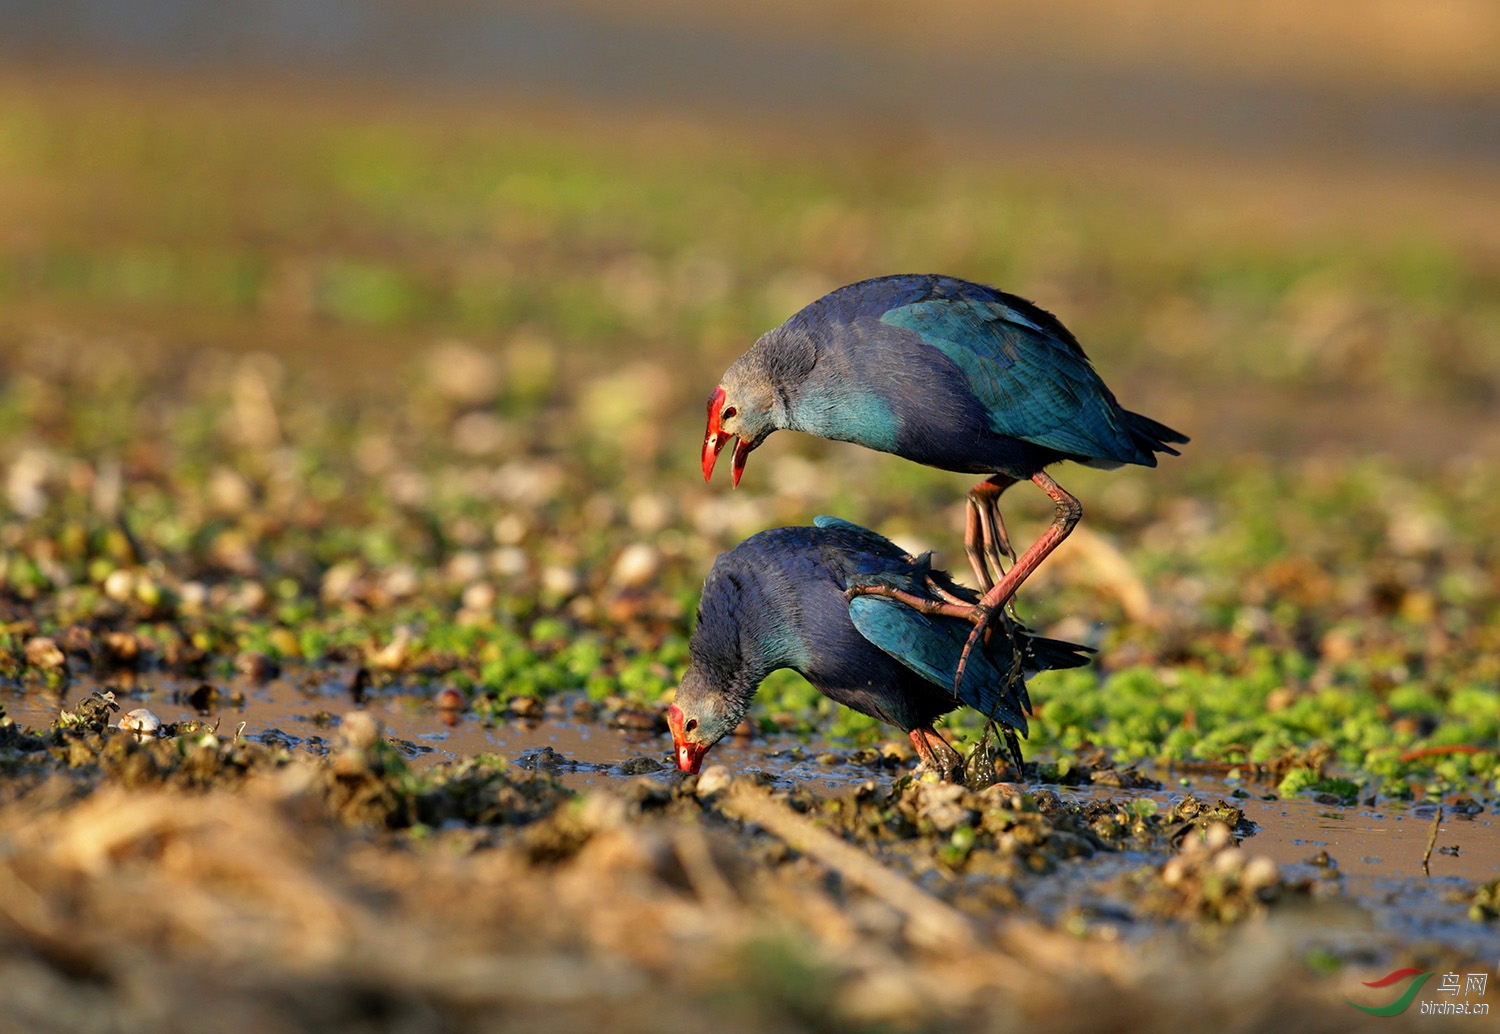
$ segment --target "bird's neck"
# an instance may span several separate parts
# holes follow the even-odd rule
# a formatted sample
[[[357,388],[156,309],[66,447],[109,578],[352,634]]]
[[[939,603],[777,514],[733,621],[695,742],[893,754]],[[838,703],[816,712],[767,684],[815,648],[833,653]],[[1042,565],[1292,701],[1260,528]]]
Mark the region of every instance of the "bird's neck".
[[[766,673],[757,674],[748,670],[743,670],[724,684],[723,697],[726,712],[731,716],[730,721],[735,725],[749,713],[752,701]]]
[[[761,363],[776,400],[772,415],[777,427],[801,431],[832,440],[848,441],[886,452],[898,451],[900,424],[892,410],[891,401],[871,386],[854,359],[857,351],[843,336],[820,344],[805,332],[782,329],[780,335],[764,348]]]
[[[768,613],[756,633],[759,649],[754,657],[747,657],[747,667],[753,670],[756,685],[773,671],[783,668],[801,669],[806,666],[808,659],[807,647],[800,637],[781,621],[775,613]]]
[[[779,428],[794,427],[797,400],[803,385],[816,367],[819,355],[816,343],[805,334],[790,332],[784,326],[763,335],[744,358],[752,359],[758,376],[771,395],[769,413],[772,423]]]

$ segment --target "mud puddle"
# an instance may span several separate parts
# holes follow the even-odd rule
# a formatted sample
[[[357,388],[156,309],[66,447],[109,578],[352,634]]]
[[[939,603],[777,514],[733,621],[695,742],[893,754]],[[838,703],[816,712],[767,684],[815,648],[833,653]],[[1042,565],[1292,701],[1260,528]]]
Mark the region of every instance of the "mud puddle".
[[[77,678],[63,691],[0,689],[0,705],[17,724],[41,729],[55,721],[59,712],[96,690],[113,692],[123,712],[146,707],[166,724],[193,719],[218,724],[220,736],[237,735],[271,745],[323,755],[335,746],[342,714],[359,707],[379,718],[388,740],[417,768],[490,753],[525,767],[548,772],[571,790],[582,791],[610,780],[645,775],[669,779],[674,773],[670,739],[664,731],[617,728],[594,721],[569,719],[566,705],[550,709],[541,720],[509,719],[490,725],[470,711],[445,714],[436,707],[428,693],[388,688],[368,691],[360,705],[354,704],[349,687],[353,678],[332,674],[301,680],[277,679],[258,684],[239,679],[219,689],[210,708],[199,711],[189,701],[199,682],[158,679],[103,683]],[[871,768],[845,763],[846,750],[830,753],[828,748],[787,735],[769,738],[731,738],[716,746],[709,759],[738,773],[759,772],[768,784],[786,790],[798,784],[820,793],[853,787],[880,773]]]
[[[1167,810],[1191,794],[1207,802],[1222,799],[1241,809],[1254,828],[1241,845],[1249,854],[1270,856],[1288,879],[1305,883],[1311,899],[1349,907],[1319,911],[1319,922],[1305,931],[1305,943],[1345,955],[1388,954],[1404,945],[1433,944],[1480,958],[1500,958],[1500,924],[1475,923],[1466,915],[1475,884],[1500,877],[1500,832],[1493,801],[1387,801],[1343,807],[1304,798],[1278,798],[1266,788],[1148,770],[1162,789],[1031,785],[1075,802],[1149,797]],[[567,708],[553,704],[539,721],[514,719],[488,725],[471,712],[443,714],[426,694],[387,688],[368,692],[361,706],[380,719],[388,738],[417,768],[487,753],[550,774],[575,792],[642,775],[666,781],[675,778],[667,734],[571,719]],[[0,703],[17,723],[42,728],[96,687],[113,690],[124,711],[147,707],[166,723],[194,719],[220,722],[220,732],[321,755],[334,747],[342,714],[355,708],[347,677],[332,673],[254,685],[242,680],[221,689],[219,704],[205,714],[188,703],[195,684],[156,679],[96,686],[79,679],[60,692],[0,690]],[[1023,904],[1046,922],[1066,927],[1076,917],[1125,939],[1148,935],[1160,925],[1135,919],[1120,889],[1133,871],[1165,861],[1166,852],[1099,852],[1023,882]],[[889,782],[907,767],[858,763],[854,750],[785,734],[723,741],[709,760],[786,790],[799,786],[820,795],[840,793],[870,780]]]
[[[1493,803],[1377,800],[1376,805],[1336,806],[1301,797],[1278,798],[1268,786],[1249,786],[1196,777],[1179,786],[1171,771],[1146,772],[1171,789],[1152,791],[1060,787],[1060,797],[1074,800],[1149,797],[1168,809],[1190,793],[1203,800],[1224,799],[1242,810],[1254,829],[1241,843],[1246,853],[1271,857],[1289,881],[1306,883],[1312,900],[1349,908],[1319,910],[1317,927],[1302,931],[1306,947],[1329,949],[1342,956],[1385,955],[1403,946],[1431,943],[1478,958],[1500,959],[1500,925],[1472,921],[1467,914],[1475,885],[1500,878],[1500,830]],[[1121,934],[1129,933],[1129,916],[1114,902],[1115,883],[1134,867],[1164,858],[1137,851],[1092,858],[1037,884],[1027,903],[1053,922],[1066,922],[1068,915],[1122,916]],[[1427,847],[1436,823],[1437,833],[1429,856]]]

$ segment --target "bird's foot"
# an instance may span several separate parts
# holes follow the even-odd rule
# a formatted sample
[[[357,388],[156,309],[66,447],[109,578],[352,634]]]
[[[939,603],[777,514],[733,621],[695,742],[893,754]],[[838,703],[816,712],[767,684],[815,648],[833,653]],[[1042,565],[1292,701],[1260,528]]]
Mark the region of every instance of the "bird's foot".
[[[896,600],[924,614],[962,618],[966,620],[973,620],[972,613],[974,605],[961,600],[950,602],[926,598],[883,584],[849,586],[844,593],[845,599],[851,601],[859,596],[868,595],[882,596]]]
[[[989,736],[985,734],[966,755],[964,761],[964,784],[973,790],[982,790],[996,783],[999,778],[998,771],[999,757],[995,745]]]
[[[971,612],[965,616],[974,626],[964,646],[955,672],[954,690],[956,694],[962,683],[969,658],[975,646],[981,639],[998,608],[983,601],[971,607]]]
[[[912,729],[908,734],[924,770],[936,772],[943,781],[960,783],[964,768],[964,758],[931,727]]]
[[[965,608],[974,606],[970,602],[948,591],[929,574],[925,580],[925,584],[944,602]]]
[[[1014,730],[991,719],[987,724],[984,732],[965,757],[964,774],[965,784],[976,791],[997,785],[1013,789],[1016,794],[1020,793],[1009,780],[1025,778],[1025,768],[1021,756],[1019,741]],[[1013,796],[1007,789],[1005,796]]]

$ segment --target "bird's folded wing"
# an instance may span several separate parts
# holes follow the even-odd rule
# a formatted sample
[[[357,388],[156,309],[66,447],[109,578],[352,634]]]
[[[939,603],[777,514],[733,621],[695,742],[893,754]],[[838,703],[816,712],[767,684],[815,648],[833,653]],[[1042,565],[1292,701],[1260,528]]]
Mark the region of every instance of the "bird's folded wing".
[[[890,310],[881,317],[884,323],[912,330],[954,362],[963,373],[971,392],[989,411],[991,428],[997,433],[1067,453],[1139,462],[1146,456],[1122,422],[1122,411],[1081,350],[1000,301],[942,299],[915,303]]]
[[[814,525],[821,529],[843,531],[863,538],[873,550],[879,553],[889,552],[905,556],[905,551],[886,538],[871,530],[841,518],[827,515],[819,515],[814,518]]]
[[[852,623],[865,638],[911,670],[951,693],[961,654],[972,626],[956,618],[925,615],[889,597],[861,596],[851,601],[849,610]],[[1018,655],[1013,670],[1002,671],[995,666],[991,651],[977,649],[971,653],[958,699],[963,703],[1026,735],[1029,729],[1023,709],[1028,701]]]

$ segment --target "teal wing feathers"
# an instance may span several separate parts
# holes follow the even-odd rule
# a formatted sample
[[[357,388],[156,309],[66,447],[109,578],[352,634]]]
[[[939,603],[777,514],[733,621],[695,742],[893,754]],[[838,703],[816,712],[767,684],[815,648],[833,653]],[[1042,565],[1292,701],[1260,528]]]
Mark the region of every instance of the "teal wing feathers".
[[[953,686],[958,664],[971,627],[967,622],[953,618],[925,615],[888,597],[860,596],[850,602],[850,619],[864,637],[911,670],[945,689]],[[975,650],[970,657],[959,697],[960,701],[1025,735],[1029,729],[1025,712],[1031,706],[1018,661],[1003,674],[987,651]]]
[[[871,530],[844,519],[828,515],[819,515],[814,518],[814,525],[821,529],[842,531],[859,537],[877,552],[891,552],[897,554],[905,554],[902,550],[888,539]]]
[[[1154,454],[1136,441],[1126,424],[1128,418],[1078,347],[1005,303],[993,300],[941,298],[896,307],[881,315],[882,322],[917,332],[927,344],[943,353],[961,370],[973,395],[987,408],[994,432],[1069,454],[1103,457],[1154,465]]]

